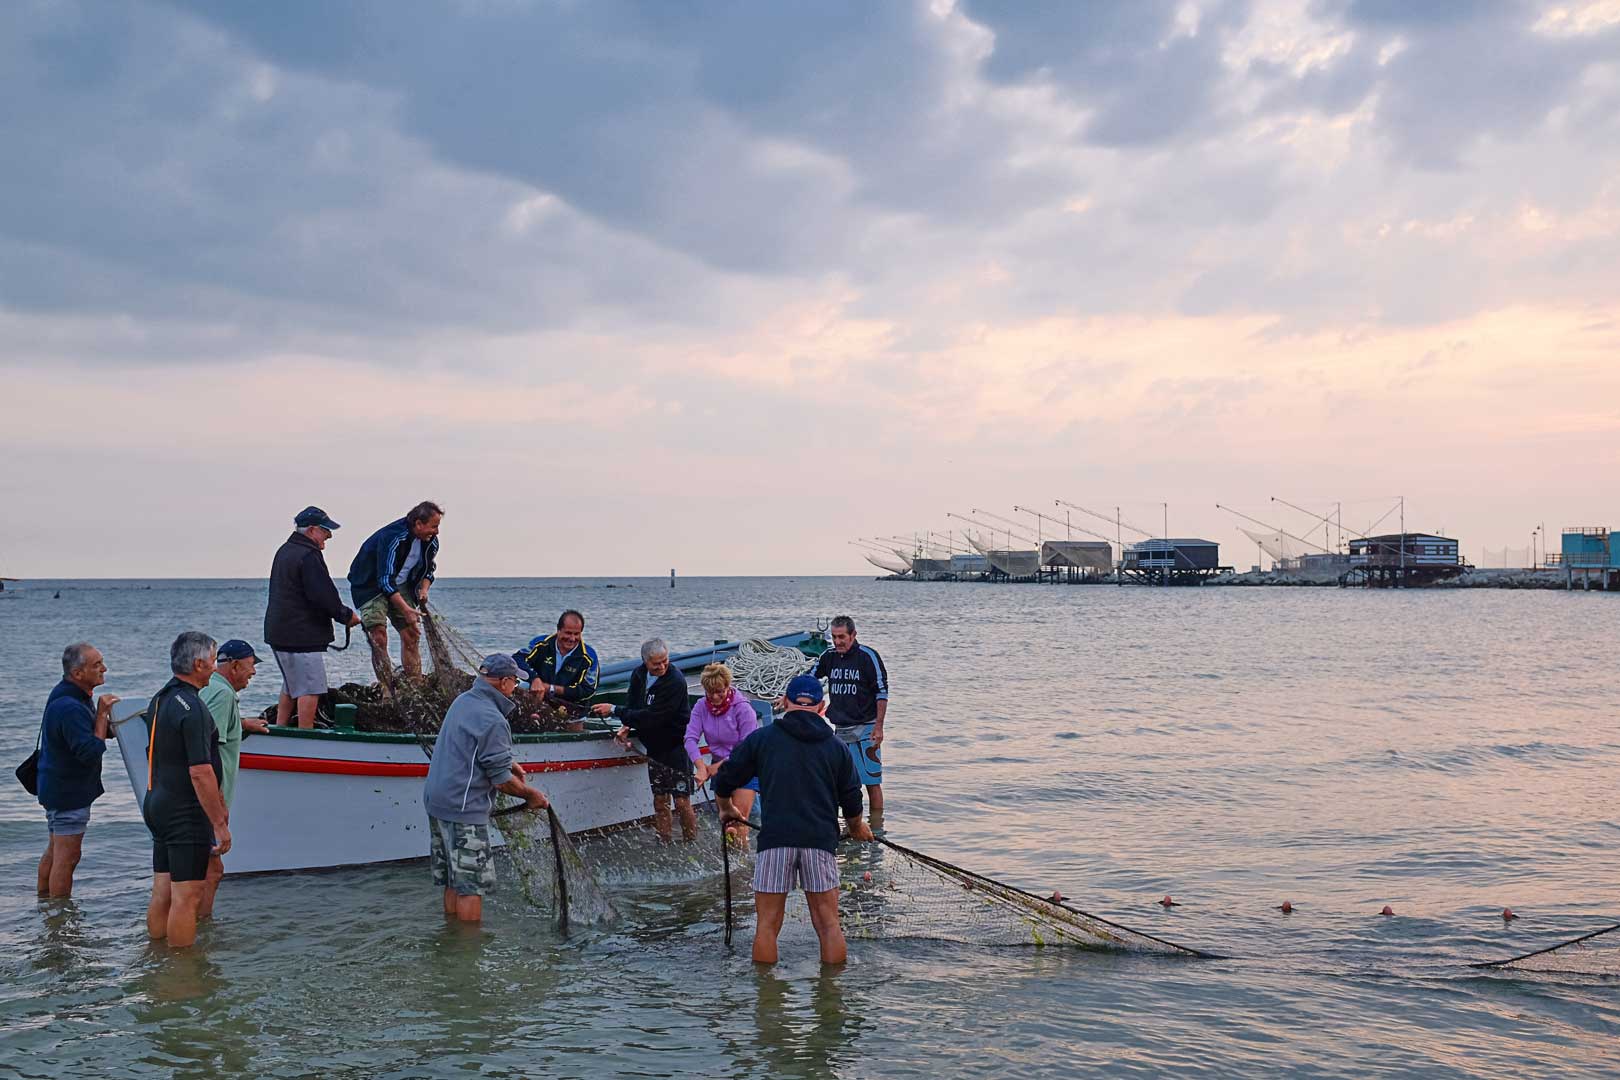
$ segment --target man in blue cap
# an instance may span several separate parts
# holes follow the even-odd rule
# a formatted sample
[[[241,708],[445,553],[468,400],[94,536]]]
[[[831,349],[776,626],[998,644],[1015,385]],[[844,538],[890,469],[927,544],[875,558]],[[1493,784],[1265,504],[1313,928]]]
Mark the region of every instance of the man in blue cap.
[[[259,660],[250,644],[242,639],[230,639],[218,647],[216,668],[207,685],[199,691],[199,697],[208,710],[219,732],[222,770],[220,789],[228,813],[232,805],[243,739],[246,733],[268,734],[268,724],[261,718],[242,718],[238,696],[254,677]],[[198,918],[209,918],[224,868],[219,854],[211,854],[204,887],[198,910]]]
[[[521,798],[530,809],[546,809],[546,796],[526,782],[521,765],[517,761],[508,717],[517,706],[512,700],[521,672],[514,658],[503,653],[486,656],[470,689],[459,695],[448,709],[437,736],[424,789],[424,803],[429,822],[431,867],[435,883],[442,888],[445,917],[465,922],[481,921],[483,895],[495,885],[490,819],[497,790]]]
[[[360,625],[360,617],[343,603],[321,554],[327,541],[340,526],[318,507],[308,506],[295,517],[296,529],[277,551],[271,569],[264,635],[280,668],[284,680],[277,710],[277,723],[292,724],[296,702],[296,724],[301,728],[313,728],[320,697],[328,688],[323,653],[334,638],[332,622],[353,626]]]
[[[843,964],[847,953],[838,913],[839,877],[836,850],[840,838],[838,816],[841,809],[852,840],[874,839],[862,816],[862,791],[854,761],[825,719],[826,705],[820,680],[809,674],[794,677],[787,686],[783,718],[746,736],[714,775],[713,784],[722,820],[735,816],[731,795],[757,776],[760,781],[760,800],[769,809],[758,835],[758,858],[754,875],[756,925],[752,951],[754,961],[770,965],[778,960],[777,938],[783,922],[787,894],[796,887],[803,888],[819,940],[822,963]]]

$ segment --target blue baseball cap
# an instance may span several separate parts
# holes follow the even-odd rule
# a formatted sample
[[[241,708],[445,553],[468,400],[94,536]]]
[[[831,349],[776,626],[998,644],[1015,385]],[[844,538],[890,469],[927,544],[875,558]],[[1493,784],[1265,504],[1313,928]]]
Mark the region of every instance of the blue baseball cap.
[[[240,639],[230,639],[219,646],[217,653],[218,662],[226,662],[251,658],[256,661],[260,660],[249,643]]]
[[[330,532],[334,532],[341,527],[327,515],[325,511],[318,507],[312,505],[299,512],[294,519],[297,528],[306,528],[312,526],[318,526],[324,528]]]
[[[787,685],[785,696],[789,705],[812,706],[822,703],[823,698],[823,690],[820,680],[810,674],[801,674],[794,677]]]
[[[479,674],[490,678],[523,677],[516,661],[509,654],[495,653],[485,657],[479,668]]]

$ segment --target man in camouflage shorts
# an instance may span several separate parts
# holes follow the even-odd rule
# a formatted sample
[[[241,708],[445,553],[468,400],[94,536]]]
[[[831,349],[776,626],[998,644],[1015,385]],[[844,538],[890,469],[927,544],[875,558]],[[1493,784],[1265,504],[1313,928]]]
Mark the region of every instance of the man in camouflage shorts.
[[[543,794],[526,783],[521,766],[516,762],[508,717],[515,707],[510,695],[514,692],[520,672],[513,658],[501,653],[486,657],[471,688],[457,697],[447,712],[435,743],[424,791],[424,802],[430,824],[432,877],[443,890],[445,915],[470,923],[481,920],[483,895],[495,885],[490,819],[497,790],[522,798],[530,808],[544,809],[548,804]]]

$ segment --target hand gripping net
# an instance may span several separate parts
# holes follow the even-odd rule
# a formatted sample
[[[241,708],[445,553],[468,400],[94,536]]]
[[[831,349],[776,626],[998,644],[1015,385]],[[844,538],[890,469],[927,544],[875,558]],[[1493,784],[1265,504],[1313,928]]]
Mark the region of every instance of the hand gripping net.
[[[554,918],[559,929],[610,922],[617,914],[607,894],[575,849],[554,808],[548,807],[544,815],[528,812],[521,803],[495,812],[494,818],[506,841],[505,850],[517,874],[523,899]]]
[[[1475,968],[1525,972],[1588,975],[1620,977],[1620,923],[1581,936],[1561,944],[1504,960],[1479,963],[1470,966]]]
[[[846,937],[869,940],[917,939],[954,942],[978,946],[1062,946],[1210,959],[1218,956],[1145,934],[1053,900],[1043,898],[879,837],[875,843],[845,843],[840,853],[840,918]],[[732,938],[732,894],[727,851],[726,905],[726,941]]]

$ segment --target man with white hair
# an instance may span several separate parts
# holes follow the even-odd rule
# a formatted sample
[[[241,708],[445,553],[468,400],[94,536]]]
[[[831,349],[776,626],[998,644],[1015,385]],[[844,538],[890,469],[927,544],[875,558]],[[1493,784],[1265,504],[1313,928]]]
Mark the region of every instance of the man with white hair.
[[[174,947],[188,947],[195,941],[199,908],[204,894],[210,855],[224,856],[231,848],[227,809],[219,785],[223,772],[218,728],[198,692],[207,686],[216,668],[216,642],[206,634],[187,630],[171,644],[171,679],[153,698],[147,710],[150,724],[147,789],[142,812],[153,839],[153,889],[148,911],[148,936]]]
[[[662,639],[654,638],[641,645],[642,662],[632,674],[625,705],[598,704],[591,708],[594,715],[605,717],[611,715],[622,721],[616,737],[627,746],[632,735],[644,745],[653,800],[655,830],[661,841],[672,842],[671,798],[681,821],[683,839],[688,842],[696,840],[696,816],[692,806],[693,778],[692,763],[685,753],[684,738],[690,712],[686,681],[670,662],[668,647]]]

